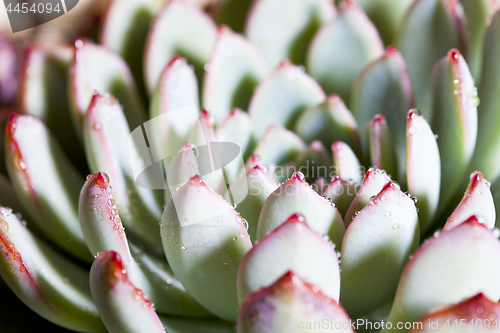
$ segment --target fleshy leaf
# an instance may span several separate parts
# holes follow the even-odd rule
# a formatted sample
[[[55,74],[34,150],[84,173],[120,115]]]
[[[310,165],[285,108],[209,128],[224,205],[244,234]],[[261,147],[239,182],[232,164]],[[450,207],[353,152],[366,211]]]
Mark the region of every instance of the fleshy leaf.
[[[41,121],[31,116],[24,115],[20,116],[12,114],[7,127],[5,146],[7,159],[7,168],[16,193],[38,227],[53,241],[59,246],[73,255],[90,262],[92,258],[87,248],[78,219],[78,198],[80,189],[83,183],[83,178],[70,163],[48,130]]]
[[[259,218],[257,229],[257,239],[260,240],[273,230],[280,225],[292,214],[296,213],[303,216],[311,229],[322,235],[328,236],[337,247],[340,247],[345,229],[341,216],[333,204],[316,193],[304,180],[302,174],[298,173],[294,173],[292,177],[277,188],[274,192],[269,195],[262,208]]]
[[[303,328],[308,322],[311,326],[315,323],[326,323],[329,332],[344,332],[355,333],[350,324],[350,318],[342,307],[334,300],[327,297],[321,292],[319,287],[305,282],[292,272],[288,272],[282,277],[269,287],[257,291],[247,297],[242,305],[238,316],[237,329],[238,333],[258,333],[262,332],[273,333],[292,332],[298,328],[301,323]],[[341,328],[335,327],[335,323],[341,323]]]
[[[170,185],[174,185],[178,187],[182,186],[187,182],[194,176],[199,173],[196,153],[196,149],[188,140],[186,144],[178,154],[174,155],[172,159],[166,167],[166,175]]]
[[[320,139],[326,146],[330,146],[334,141],[342,141],[348,144],[354,150],[358,153],[361,153],[361,145],[358,130],[358,126],[350,111],[346,107],[341,98],[336,94],[330,94],[326,101],[318,105],[305,110],[300,116],[295,126],[295,131],[306,143],[310,143],[315,140]]]
[[[462,179],[466,174],[468,165],[474,151],[478,129],[478,123],[477,106],[479,102],[476,89],[466,63],[462,56],[456,49],[451,49],[446,57],[442,58],[436,65],[433,74],[433,116],[432,127],[435,133],[439,136],[437,141],[441,159],[441,185],[440,200],[438,212],[442,210],[449,202],[460,185]]]
[[[500,316],[500,304],[492,301],[483,294],[480,293],[472,297],[462,301],[460,303],[432,311],[419,320],[421,324],[419,328],[411,330],[412,333],[421,332],[432,332],[437,330],[444,331],[452,331],[454,328],[466,333],[473,332],[486,332],[490,331],[498,326],[498,319]]]
[[[124,230],[120,217],[111,192],[110,181],[106,173],[101,172],[93,175],[88,175],[86,181],[81,190],[79,201],[79,221],[89,249],[94,256],[103,251],[114,251],[119,255],[124,266],[128,268],[132,265],[133,260],[131,256]]]
[[[461,201],[452,214],[447,220],[443,230],[449,230],[457,226],[468,219],[471,215],[476,215],[480,221],[490,229],[493,229],[495,225],[496,212],[493,198],[490,189],[491,185],[483,176],[481,172],[476,171],[470,175],[470,182]]]
[[[391,179],[384,170],[370,168],[366,173],[361,184],[361,185],[357,191],[356,196],[352,202],[346,214],[344,219],[344,223],[347,228],[356,214],[367,205],[370,201],[371,197],[377,195]]]
[[[161,76],[150,106],[150,119],[144,125],[151,146],[157,160],[176,154],[186,142],[192,129],[199,120],[199,114],[198,110],[199,106],[198,87],[194,70],[188,64],[185,59],[174,56],[166,66]]]
[[[134,258],[147,281],[144,291],[148,293],[150,300],[154,302],[157,312],[162,313],[186,317],[199,318],[210,318],[214,316],[204,308],[186,291],[184,287],[175,276],[165,258],[161,259],[140,249],[132,243],[129,243],[130,250]]]
[[[83,120],[88,109],[93,96],[94,91],[113,94],[120,102],[124,109],[124,113],[130,127],[134,128],[141,125],[146,119],[146,113],[141,101],[131,72],[127,64],[121,57],[101,46],[85,40],[77,39],[75,43],[74,59],[70,71],[70,86],[69,90],[73,121],[77,133],[81,135],[82,131]]]
[[[175,315],[202,317],[211,315],[199,305],[184,289],[178,280],[174,277],[167,264],[140,250],[132,244],[128,243],[120,218],[111,193],[108,176],[103,172],[89,176],[81,191],[79,210],[80,222],[89,248],[93,254],[97,255],[104,251],[114,251],[120,256],[123,267],[127,270],[129,279],[137,287],[143,291],[150,301],[154,302],[158,312]],[[132,247],[132,253],[128,246]]]
[[[61,93],[66,91],[68,84],[68,73],[73,57],[74,50],[69,46],[61,44],[30,44],[26,49],[24,59],[24,66],[21,74],[20,91],[18,102],[18,111],[22,114],[28,114],[36,117],[43,121],[57,139],[61,146],[72,162],[76,165],[85,163],[84,155],[78,138],[72,128],[72,122],[69,102],[68,98],[61,98]]]
[[[237,208],[240,213],[246,220],[248,224],[248,233],[253,243],[255,243],[259,216],[263,205],[268,196],[279,186],[270,176],[266,167],[257,165],[248,170],[246,174],[241,176],[231,184],[230,189],[234,196],[240,197],[239,192],[244,194],[248,190],[248,194],[242,202],[238,204]]]
[[[265,165],[272,164],[270,163],[280,164],[293,159],[302,151],[304,151],[307,147],[303,141],[294,133],[279,126],[271,125],[267,129],[257,145],[254,154],[259,156],[259,163]]]
[[[485,35],[486,29],[491,23],[491,17],[500,7],[500,3],[496,0],[460,0],[461,5],[462,3],[464,13],[467,19],[467,62],[474,80],[479,81],[481,74],[483,58],[483,53],[485,42]]]
[[[336,10],[332,1],[324,0],[300,0],[291,2],[286,0],[260,0],[253,3],[249,12],[246,23],[245,30],[247,36],[263,53],[268,63],[273,67],[277,65],[283,59],[287,59],[296,64],[304,64],[307,47],[310,41],[318,28],[336,16]]]
[[[481,225],[473,215],[469,220],[454,228],[428,240],[413,254],[406,266],[400,279],[392,309],[388,320],[395,327],[397,322],[413,322],[418,320],[434,307],[451,305],[481,292],[496,303],[500,296],[500,286],[498,282],[500,278],[500,242],[493,232]],[[382,330],[383,333],[390,330]]]
[[[397,160],[395,151],[393,138],[385,118],[382,114],[376,114],[370,122],[366,125],[368,134],[368,141],[370,157],[370,165],[377,168],[384,170],[389,174],[397,176]]]
[[[215,136],[219,142],[231,142],[236,144],[240,147],[243,158],[247,158],[253,148],[254,143],[253,136],[253,125],[251,119],[247,113],[239,109],[233,109],[225,119],[217,125],[215,132]]]
[[[407,196],[394,184],[389,182],[354,218],[347,229],[344,238],[341,251],[341,268],[342,272],[341,293],[342,304],[351,316],[357,316],[368,313],[382,305],[393,297],[396,291],[397,282],[410,254],[415,251],[419,243],[419,231],[418,218],[414,202]]]
[[[432,109],[431,104],[432,97],[431,74],[434,64],[452,48],[458,48],[462,51],[465,47],[465,25],[462,7],[457,0],[422,0],[414,2],[400,27],[397,45],[403,56],[408,68],[415,96],[415,105],[424,115],[425,119],[432,119]]]
[[[380,34],[380,36],[386,46],[395,42],[395,39],[406,15],[408,10],[415,0],[357,0],[358,5],[360,6],[374,24]]]
[[[204,65],[208,62],[216,40],[217,32],[216,26],[210,17],[198,8],[183,2],[175,1],[168,3],[157,16],[150,31],[146,44],[144,64],[144,71],[146,87],[150,93],[155,89],[158,81],[164,68],[170,60],[176,54],[187,59],[189,63],[195,66],[195,70],[199,83],[201,83],[204,71]]]
[[[211,112],[214,116],[217,122],[225,118],[232,108],[239,107],[237,108],[247,109],[254,90],[267,73],[267,65],[265,60],[257,48],[247,40],[241,36],[233,32],[228,27],[220,27],[218,31],[218,37],[209,61],[205,66],[206,73],[204,77],[203,86],[203,107]]]
[[[441,162],[438,148],[435,137],[428,123],[417,109],[409,110],[406,129],[407,159],[407,180],[409,192],[418,199],[419,218],[420,228],[422,234],[426,231],[432,222],[438,206],[439,201],[441,174]],[[448,191],[445,187],[443,190]]]
[[[348,210],[356,195],[357,187],[358,186],[353,183],[343,180],[337,175],[328,185],[322,194],[322,196],[329,198],[336,206],[341,216],[345,217]]]
[[[389,46],[383,56],[365,67],[356,77],[353,86],[351,105],[353,115],[360,126],[368,122],[377,114],[381,114],[385,116],[386,120],[394,139],[394,144],[397,160],[397,169],[400,174],[392,174],[399,179],[404,179],[405,165],[406,160],[405,132],[406,116],[408,111],[413,105],[413,99],[412,88],[403,58],[396,48]],[[365,135],[361,132],[362,139]]]
[[[269,76],[260,83],[251,99],[248,111],[254,123],[255,135],[259,138],[263,135],[267,127],[272,124],[282,126],[288,129],[292,129],[300,113],[304,110],[310,107],[318,104],[324,101],[326,97],[320,86],[309,76],[303,72],[300,68],[293,65],[288,61],[284,60],[279,65]]]
[[[153,304],[144,295],[143,291],[137,288],[130,280],[126,269],[121,260],[120,255],[113,251],[104,251],[97,257],[92,266],[90,273],[90,287],[97,307],[109,332],[114,333],[122,332],[124,333],[147,332],[157,333],[164,332],[163,325],[155,311]]]
[[[133,164],[139,162],[146,163],[142,155],[148,154],[147,148],[134,142],[135,146],[128,145],[130,131],[124,116],[122,109],[115,98],[109,94],[103,95],[95,94],[84,120],[83,130],[85,149],[89,166],[92,172],[105,172],[109,177],[114,190],[114,197],[123,223],[130,231],[156,248],[161,248],[161,241],[158,234],[159,228],[158,224],[161,214],[161,210],[158,200],[152,191],[138,186],[132,171]]]
[[[483,67],[479,89],[479,95],[481,102],[478,108],[478,130],[476,146],[469,171],[480,170],[484,175],[488,179],[494,184],[500,175],[500,154],[496,153],[500,150],[500,131],[498,131],[498,124],[500,124],[500,114],[498,111],[500,107],[500,67],[497,62],[500,52],[500,13],[497,12],[491,19],[485,35],[483,58]]]
[[[340,177],[341,179],[359,184],[361,183],[364,168],[361,166],[359,161],[352,149],[345,143],[340,141],[336,141],[331,146],[333,157],[333,164],[336,172]]]
[[[228,320],[235,320],[239,306],[236,291],[236,276],[238,265],[245,254],[252,246],[241,216],[223,198],[207,187],[199,176],[195,176],[187,183],[174,192],[167,204],[162,219],[161,233],[166,257],[175,275],[193,297],[205,308],[219,317]]]
[[[306,224],[305,219],[297,214],[293,214],[282,224],[261,240],[245,256],[239,266],[237,279],[238,297],[241,305],[247,295],[254,292],[263,287],[268,287],[288,271],[292,271],[306,281],[319,287],[322,293],[338,302],[340,290],[340,275],[338,259],[334,246],[320,235],[315,232]]]
[[[120,55],[129,65],[140,92],[144,99],[147,95],[144,84],[143,65],[145,42],[150,27],[150,23],[159,11],[164,1],[162,0],[135,0],[129,1],[113,0],[108,2],[99,36],[100,44],[105,46],[110,50]]]
[[[320,177],[325,178],[331,178],[334,173],[332,169],[332,163],[331,158],[322,142],[318,140],[315,140],[309,145],[306,150],[298,154],[294,161],[294,163],[299,171],[305,169],[304,175],[307,179],[312,181]],[[316,191],[319,193],[322,191]]]
[[[10,209],[0,207],[0,275],[14,293],[31,309],[44,318],[56,324],[75,331],[94,332],[106,332],[92,298],[89,287],[88,272],[64,257],[31,233],[17,218]]]
[[[342,2],[338,17],[321,27],[315,35],[310,44],[307,52],[306,63],[307,72],[320,84],[327,94],[338,93],[344,101],[350,101],[351,89],[355,76],[365,65],[383,54],[383,45],[376,29],[361,9],[351,0]]]

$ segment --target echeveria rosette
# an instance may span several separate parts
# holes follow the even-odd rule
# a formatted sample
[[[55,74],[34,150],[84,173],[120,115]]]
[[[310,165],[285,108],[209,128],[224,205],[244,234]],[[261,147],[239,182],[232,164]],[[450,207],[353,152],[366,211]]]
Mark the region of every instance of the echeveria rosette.
[[[73,330],[99,332],[133,331],[216,332],[287,332],[298,328],[293,323],[329,320],[327,331],[352,331],[351,326],[334,326],[358,317],[389,319],[389,323],[456,317],[470,304],[498,312],[499,249],[495,199],[500,198],[498,156],[497,87],[498,3],[485,0],[451,0],[343,0],[336,5],[330,0],[180,1],[112,1],[107,8],[97,44],[80,38],[73,44],[30,44],[25,51],[25,61],[19,80],[18,112],[7,119],[4,144],[9,179],[0,176],[0,205],[12,207],[28,221],[28,227],[6,208],[2,210],[0,274],[21,300],[46,319]],[[239,158],[222,168],[206,170],[200,151],[207,148],[217,156],[216,146],[229,143],[239,147]],[[140,174],[145,183],[137,182],[137,173],[156,163],[162,179],[150,179],[148,173]],[[466,318],[486,318],[484,313],[469,314]]]

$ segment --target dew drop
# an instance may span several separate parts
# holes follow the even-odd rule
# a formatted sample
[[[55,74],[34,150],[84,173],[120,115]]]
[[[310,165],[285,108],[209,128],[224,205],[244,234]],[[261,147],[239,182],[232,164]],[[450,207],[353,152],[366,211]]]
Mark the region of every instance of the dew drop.
[[[134,292],[134,297],[135,299],[139,299],[143,296],[143,292],[141,290],[137,289],[135,289]]]
[[[303,181],[304,181],[305,178],[303,173],[299,171],[297,171],[292,174],[292,178],[297,178]]]
[[[233,209],[236,209],[237,208],[237,204],[235,203],[232,204]]]
[[[393,229],[399,229],[400,228],[400,224],[396,223],[393,225]]]
[[[193,146],[192,151],[195,157],[197,158],[199,153],[198,154],[198,150],[196,146]]]
[[[242,221],[247,231],[248,231],[249,227],[249,224],[248,223],[244,218],[243,221]]]
[[[408,133],[411,135],[416,133],[417,131],[417,130],[414,126],[410,126],[408,130]]]
[[[212,66],[210,63],[206,63],[204,66],[204,70],[207,72],[209,72],[211,70]]]
[[[385,214],[386,218],[387,217],[391,216],[391,212],[390,211],[386,211]]]
[[[494,228],[493,231],[493,235],[497,238],[499,238],[500,236],[500,229],[496,228]]]
[[[381,201],[385,201],[386,198],[383,194],[380,199]]]

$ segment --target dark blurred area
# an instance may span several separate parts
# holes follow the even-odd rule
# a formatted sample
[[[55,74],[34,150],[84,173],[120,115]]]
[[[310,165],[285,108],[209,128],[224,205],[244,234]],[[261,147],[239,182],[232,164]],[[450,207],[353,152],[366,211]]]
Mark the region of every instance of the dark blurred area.
[[[40,332],[64,333],[73,332],[52,324],[32,311],[22,303],[0,278],[0,296],[1,300],[0,305],[0,333]]]

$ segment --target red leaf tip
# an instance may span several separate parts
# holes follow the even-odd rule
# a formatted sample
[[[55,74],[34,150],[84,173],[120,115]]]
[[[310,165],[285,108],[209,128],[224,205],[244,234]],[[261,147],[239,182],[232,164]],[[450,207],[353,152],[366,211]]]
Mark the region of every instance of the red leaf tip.
[[[96,174],[96,181],[101,188],[103,189],[107,189],[109,184],[109,178],[107,174],[103,172],[98,172],[100,173]]]
[[[385,123],[386,121],[385,117],[381,114],[377,114],[375,115],[374,115],[373,119],[373,123],[376,124]]]
[[[224,25],[220,25],[217,30],[218,34],[220,35],[230,32],[232,32],[230,28],[228,26]]]
[[[482,181],[484,179],[483,174],[479,171],[475,171],[470,175],[470,179],[471,183],[476,183]]]
[[[293,173],[291,178],[289,179],[292,180],[297,180],[301,182],[305,182],[305,177],[303,173],[299,171]]]
[[[205,187],[206,185],[200,175],[197,174],[190,179],[188,183],[193,186],[201,187]]]
[[[394,56],[398,54],[398,50],[395,46],[391,45],[390,45],[386,48],[385,55],[388,56]]]
[[[341,141],[337,141],[332,144],[331,149],[333,153],[337,153],[347,145],[343,142]]]
[[[448,51],[448,58],[451,60],[449,61],[458,62],[459,57],[460,55],[460,53],[457,49],[453,48]]]
[[[342,8],[341,9],[343,10],[348,9],[352,9],[357,7],[357,5],[355,1],[353,0],[346,0],[341,4]]]
[[[413,108],[409,110],[408,115],[408,119],[413,119],[418,116],[421,117],[422,115],[422,114],[418,109],[414,108]]]
[[[178,61],[182,61],[182,57],[181,57],[178,55],[174,55],[170,60],[167,65],[167,67],[170,67],[174,65]]]
[[[231,117],[241,114],[243,111],[241,109],[237,108],[233,108],[230,112],[229,116],[230,114],[230,118]]]
[[[294,222],[300,222],[304,223],[305,222],[305,218],[302,215],[295,213],[291,215],[290,215],[288,219],[287,219],[285,223]]]
[[[291,66],[291,62],[287,59],[283,59],[280,63],[279,62],[278,69],[284,68],[290,66]]]
[[[443,326],[446,321],[445,318],[453,319],[451,321],[456,318],[460,319],[464,319],[468,322],[475,319],[488,319],[492,323],[497,320],[500,313],[500,304],[494,302],[488,298],[482,293],[478,293],[478,294],[462,301],[462,302],[433,311],[432,311],[419,321],[426,322],[434,321],[433,318],[442,318]],[[442,323],[440,319],[438,323]]]
[[[334,93],[328,96],[328,101],[333,104],[339,104],[343,103],[342,99],[341,98],[338,94]]]
[[[475,215],[472,215],[465,221],[460,226],[468,224],[472,226],[478,225],[489,230],[485,224],[484,225],[484,221],[482,218]],[[456,228],[458,228],[457,226]]]

